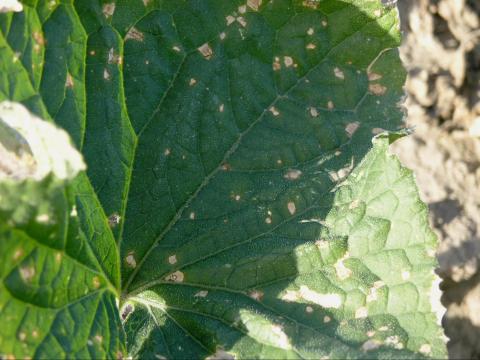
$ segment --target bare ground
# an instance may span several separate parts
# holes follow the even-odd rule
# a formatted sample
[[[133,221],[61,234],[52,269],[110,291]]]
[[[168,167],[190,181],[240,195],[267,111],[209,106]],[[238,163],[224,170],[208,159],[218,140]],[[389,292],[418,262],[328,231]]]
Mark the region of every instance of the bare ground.
[[[423,200],[429,204],[431,221],[441,242],[438,254],[439,266],[438,273],[443,279],[442,288],[445,292],[441,300],[448,310],[443,320],[446,334],[450,339],[448,345],[450,359],[480,359],[480,41],[480,0],[398,0],[405,40],[400,52],[409,72],[406,88],[407,94],[408,125],[416,130],[413,135],[394,144],[393,148],[405,165],[414,170]]]

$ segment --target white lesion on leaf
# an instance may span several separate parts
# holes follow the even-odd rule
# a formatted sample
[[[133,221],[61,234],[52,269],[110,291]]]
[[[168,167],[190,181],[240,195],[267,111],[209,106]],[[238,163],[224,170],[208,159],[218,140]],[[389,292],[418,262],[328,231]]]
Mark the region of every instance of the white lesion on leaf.
[[[294,65],[294,61],[292,57],[290,56],[284,56],[284,64],[287,68],[292,66]]]
[[[280,113],[276,107],[275,106],[271,106],[269,109],[269,110],[275,117],[280,115]]]
[[[67,72],[66,80],[65,83],[65,87],[68,88],[73,88],[74,86],[74,80],[71,74]]]
[[[360,127],[360,123],[357,121],[349,123],[348,123],[345,128],[345,132],[346,132],[348,137],[351,138],[352,138],[355,133],[359,128]]]
[[[289,169],[284,176],[285,179],[290,180],[298,180],[302,175],[302,171],[297,169]]]
[[[257,11],[258,11],[262,3],[262,0],[247,0],[247,6],[251,8],[252,10]]]
[[[340,68],[336,67],[334,69],[334,73],[335,77],[339,78],[339,79],[343,80],[345,79],[345,75],[343,71]]]
[[[253,290],[248,293],[249,297],[257,301],[261,301],[264,295],[264,292],[260,290]]]
[[[109,81],[111,79],[111,75],[107,68],[104,68],[103,76],[104,80]]]
[[[199,297],[203,298],[207,296],[208,295],[208,291],[206,290],[200,290],[202,291],[198,291],[194,296],[195,297]]]
[[[145,34],[138,29],[134,27],[131,27],[125,36],[125,41],[130,40],[138,41],[139,42],[143,42]]]
[[[23,266],[19,268],[20,275],[24,282],[28,283],[29,282],[32,280],[36,273],[35,268],[32,266]]]
[[[287,207],[288,210],[291,215],[294,215],[296,212],[296,206],[294,202],[293,201],[289,201],[291,202],[288,202]]]
[[[387,90],[387,88],[381,84],[377,83],[373,84],[369,84],[369,91],[375,95],[380,96],[385,94]]]
[[[126,262],[128,266],[132,268],[136,268],[137,264],[135,256],[135,253],[132,251],[130,251],[127,255],[125,259]]]
[[[102,8],[102,12],[105,17],[107,18],[112,17],[115,11],[116,6],[115,2],[111,2],[113,3],[105,3]]]
[[[213,51],[209,44],[207,43],[205,43],[199,47],[198,46],[198,50],[203,57],[207,60],[210,60],[213,56]]]
[[[185,277],[183,272],[179,271],[176,271],[166,276],[165,279],[166,281],[177,282],[183,282]]]

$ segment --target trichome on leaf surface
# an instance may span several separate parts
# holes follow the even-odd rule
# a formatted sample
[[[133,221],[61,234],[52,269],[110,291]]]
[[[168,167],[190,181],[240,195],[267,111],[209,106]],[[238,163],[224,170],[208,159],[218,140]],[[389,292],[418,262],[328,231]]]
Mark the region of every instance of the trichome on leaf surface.
[[[401,105],[405,75],[397,50],[400,39],[397,9],[378,0],[150,0],[0,1],[0,163],[0,358],[102,358],[179,359],[202,358],[446,358],[445,343],[437,312],[439,298],[434,274],[436,239],[428,225],[426,206],[420,201],[412,174],[387,152],[391,141],[404,135]]]

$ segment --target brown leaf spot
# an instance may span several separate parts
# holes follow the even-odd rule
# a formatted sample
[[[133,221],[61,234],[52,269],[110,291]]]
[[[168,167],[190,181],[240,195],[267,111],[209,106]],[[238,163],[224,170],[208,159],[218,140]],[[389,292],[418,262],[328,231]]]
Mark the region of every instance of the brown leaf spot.
[[[380,95],[384,95],[386,93],[387,89],[386,87],[380,84],[370,84],[369,87],[369,91],[375,95],[380,96]]]

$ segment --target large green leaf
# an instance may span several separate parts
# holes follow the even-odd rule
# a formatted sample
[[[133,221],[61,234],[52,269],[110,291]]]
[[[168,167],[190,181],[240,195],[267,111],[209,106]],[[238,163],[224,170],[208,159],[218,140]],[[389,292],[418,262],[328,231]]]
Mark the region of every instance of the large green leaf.
[[[435,238],[427,227],[426,209],[419,200],[411,176],[386,154],[387,140],[380,138],[372,151],[372,136],[377,133],[402,127],[403,112],[397,106],[403,95],[404,72],[396,48],[400,40],[396,8],[383,6],[381,0],[228,0],[181,0],[53,1],[26,1],[23,12],[0,15],[0,98],[20,101],[43,118],[51,118],[69,132],[88,163],[88,179],[81,179],[81,188],[88,200],[80,219],[86,224],[104,224],[103,211],[109,216],[121,261],[97,261],[102,273],[116,289],[115,269],[121,268],[121,295],[129,353],[135,357],[199,358],[228,351],[239,357],[380,357],[445,356],[445,347],[428,298],[433,280]],[[104,210],[97,208],[89,181]],[[114,254],[101,245],[96,254]],[[99,233],[89,227],[90,240]]]

